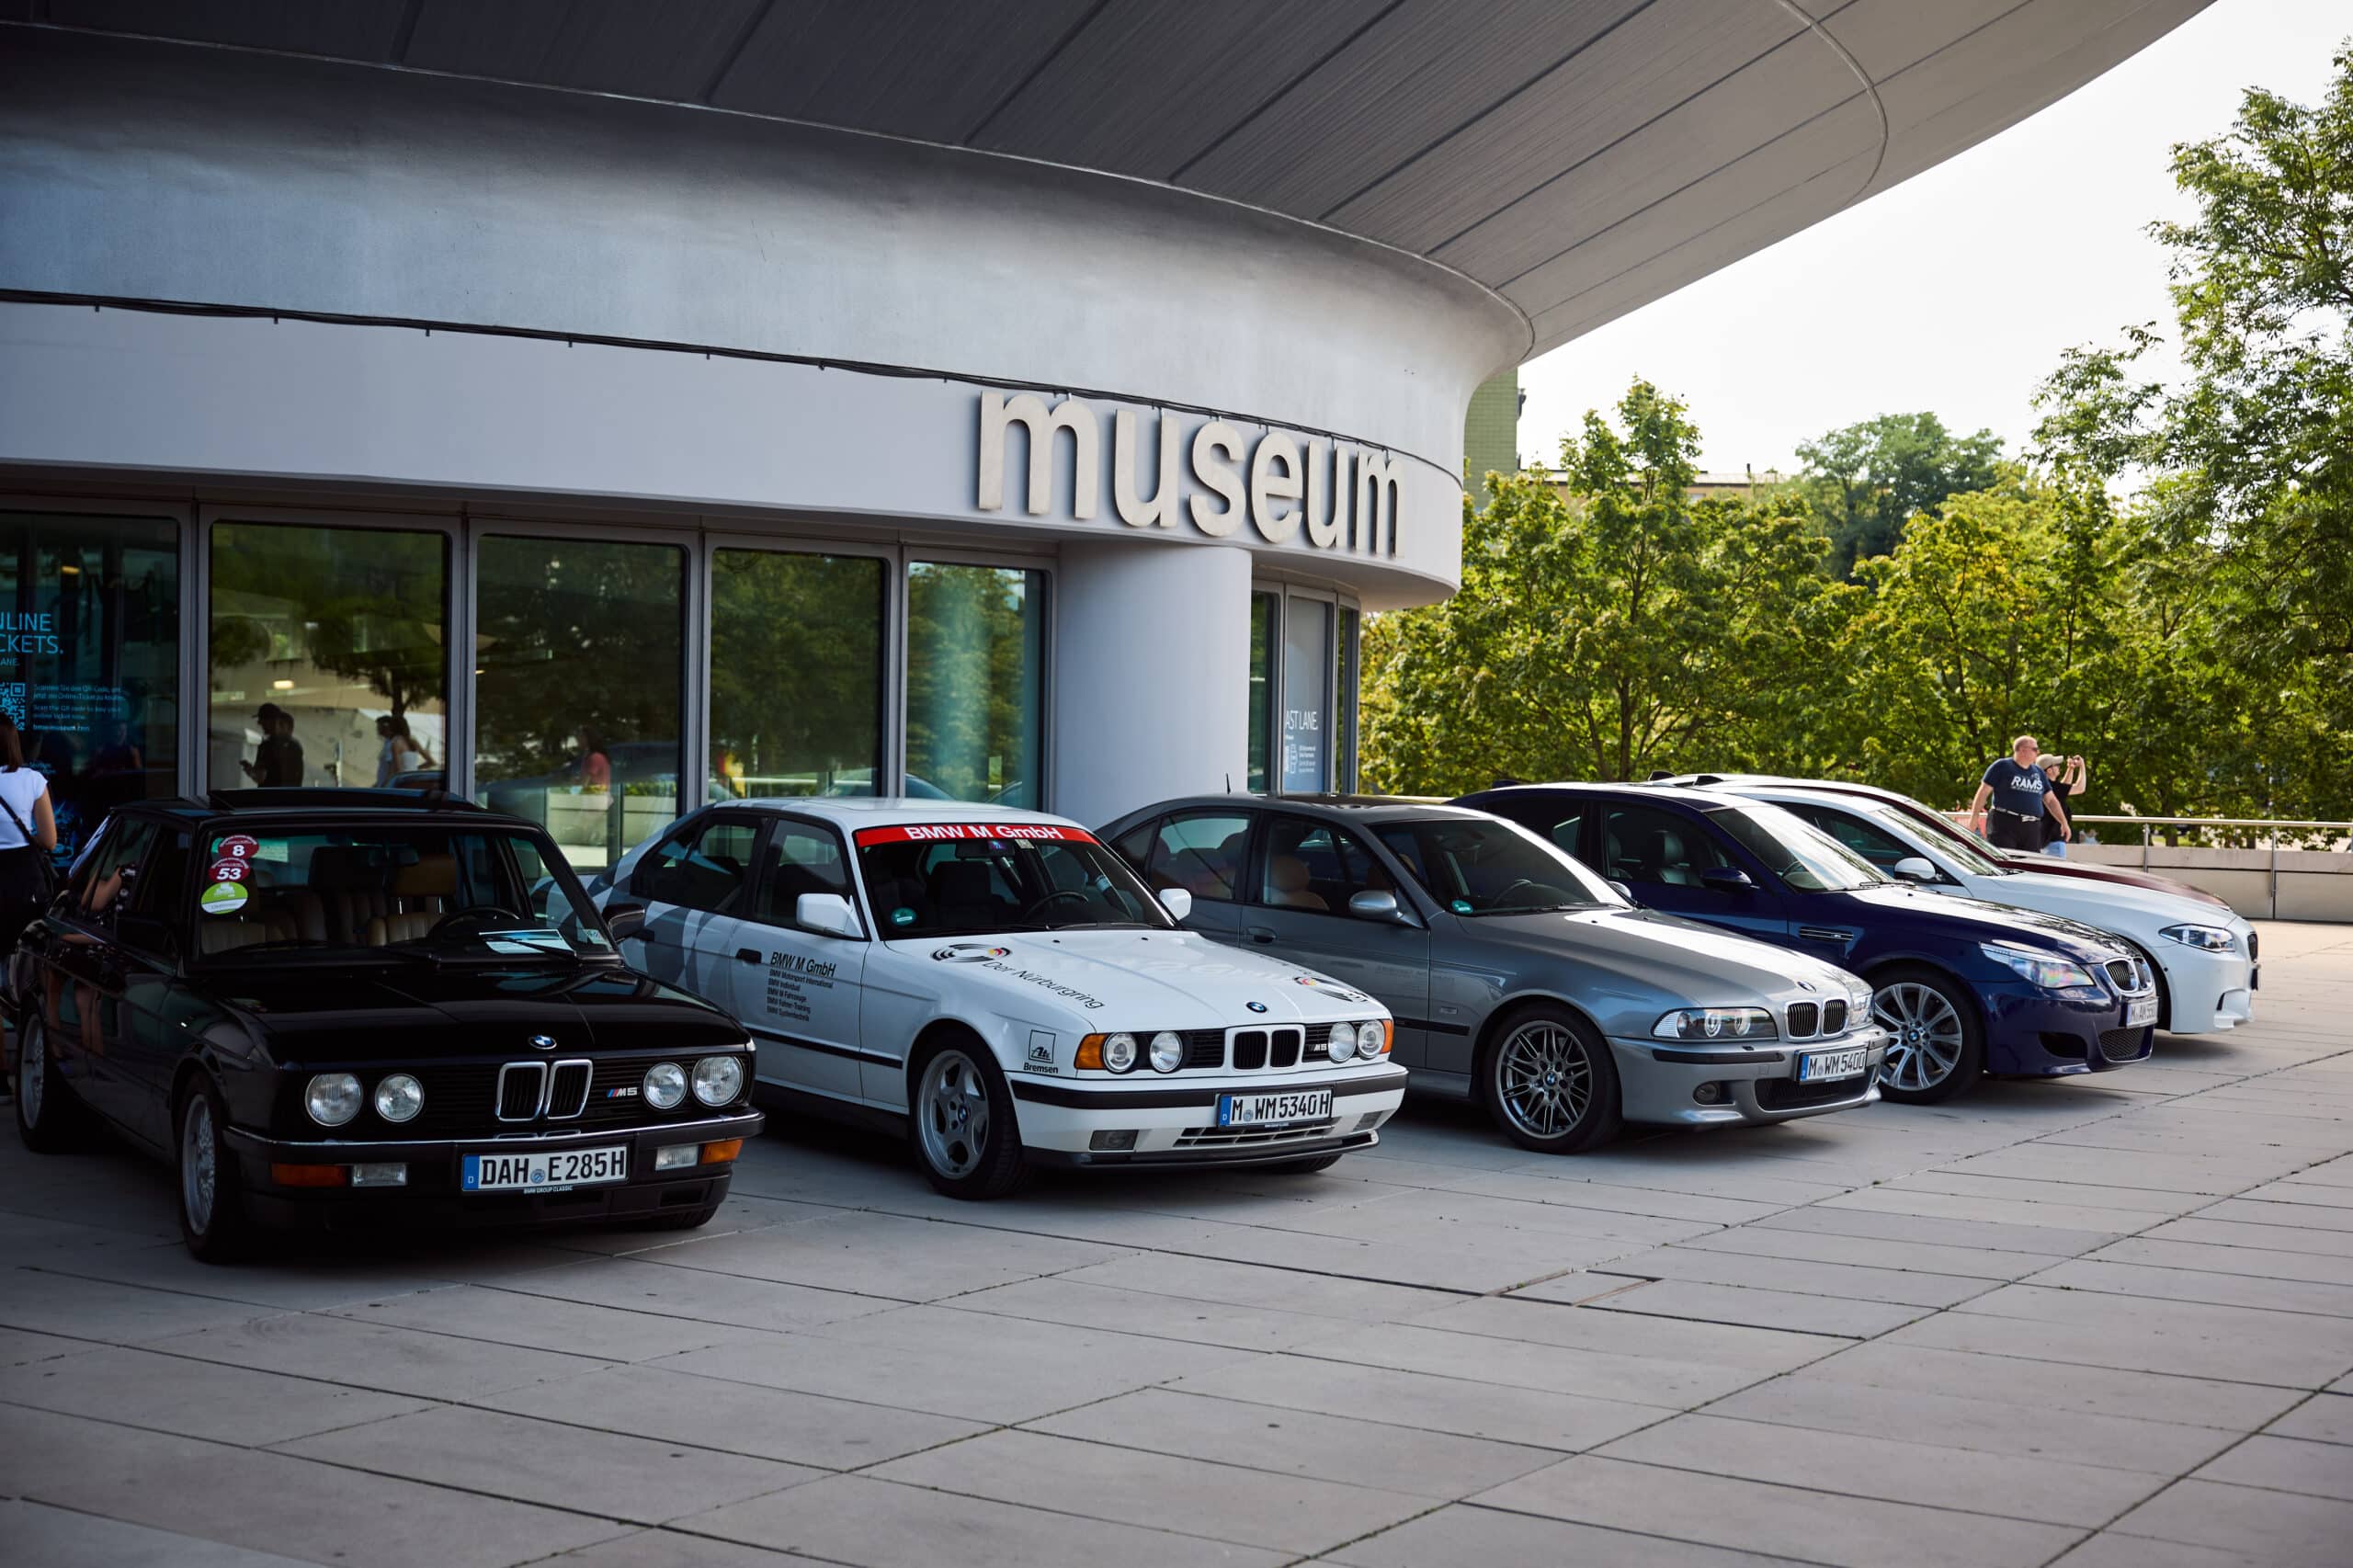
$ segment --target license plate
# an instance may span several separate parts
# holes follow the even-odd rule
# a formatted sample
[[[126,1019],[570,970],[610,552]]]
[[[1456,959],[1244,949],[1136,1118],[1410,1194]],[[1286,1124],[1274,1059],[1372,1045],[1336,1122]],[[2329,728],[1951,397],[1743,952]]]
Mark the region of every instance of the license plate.
[[[1217,1105],[1217,1124],[1221,1127],[1261,1125],[1327,1119],[1332,1115],[1333,1093],[1327,1089],[1308,1092],[1220,1095]]]
[[[1868,1051],[1864,1047],[1805,1053],[1800,1056],[1798,1080],[1802,1083],[1828,1082],[1861,1076],[1868,1069]]]
[[[466,1191],[543,1191],[624,1181],[627,1177],[627,1145],[555,1152],[465,1154],[462,1158],[461,1187]]]
[[[2154,1024],[2157,1016],[2157,999],[2154,996],[2127,1001],[2125,1026],[2129,1028],[2138,1028]]]

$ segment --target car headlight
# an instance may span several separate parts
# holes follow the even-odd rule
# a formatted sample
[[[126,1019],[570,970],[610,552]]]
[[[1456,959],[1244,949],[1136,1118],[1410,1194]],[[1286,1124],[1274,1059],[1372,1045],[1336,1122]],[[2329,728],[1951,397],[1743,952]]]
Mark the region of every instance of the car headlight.
[[[373,1099],[377,1114],[387,1122],[404,1123],[415,1118],[421,1111],[424,1097],[421,1084],[415,1076],[405,1074],[393,1074],[381,1081],[375,1090]]]
[[[2036,986],[2052,991],[2097,987],[2097,983],[2086,967],[2070,960],[1997,944],[1983,944],[1980,949],[1986,956],[2008,967]]]
[[[308,1083],[305,1096],[305,1107],[312,1119],[322,1126],[335,1127],[348,1123],[357,1116],[363,1102],[360,1081],[349,1072],[315,1074]]]
[[[1865,984],[1847,994],[1850,1022],[1868,1020],[1873,1007],[1875,994],[1874,989]]]
[[[1755,1040],[1778,1039],[1778,1029],[1771,1015],[1760,1006],[1687,1008],[1669,1012],[1658,1019],[1652,1031],[1654,1038],[1688,1040]]]
[[[692,1075],[692,1088],[696,1098],[705,1106],[719,1107],[729,1103],[737,1097],[743,1088],[744,1072],[741,1057],[727,1055],[703,1058],[696,1063]]]
[[[1116,1033],[1108,1036],[1103,1041],[1102,1055],[1105,1067],[1110,1072],[1122,1074],[1131,1071],[1136,1064],[1138,1053],[1136,1040],[1130,1033]]]
[[[645,1101],[656,1108],[665,1110],[675,1108],[682,1103],[688,1092],[688,1075],[684,1068],[674,1062],[661,1062],[650,1068],[643,1076],[641,1092]]]
[[[1149,1062],[1154,1071],[1165,1074],[1174,1072],[1183,1065],[1186,1051],[1184,1040],[1176,1032],[1164,1030],[1154,1034],[1149,1043]]]
[[[2180,924],[2162,928],[2160,935],[2181,944],[2210,952],[2223,952],[2231,950],[2234,944],[2234,937],[2228,929],[2195,924]]]
[[[1379,1020],[1366,1020],[1358,1023],[1357,1028],[1358,1057],[1370,1060],[1390,1050],[1390,1025]]]
[[[1350,1022],[1341,1022],[1331,1025],[1327,1048],[1330,1059],[1335,1062],[1345,1062],[1355,1056],[1358,1039],[1356,1026]]]

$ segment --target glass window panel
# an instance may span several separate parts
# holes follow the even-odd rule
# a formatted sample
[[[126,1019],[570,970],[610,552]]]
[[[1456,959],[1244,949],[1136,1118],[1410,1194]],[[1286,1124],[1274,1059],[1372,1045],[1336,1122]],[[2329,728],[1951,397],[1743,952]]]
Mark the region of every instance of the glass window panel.
[[[170,519],[0,513],[0,710],[17,724],[25,762],[45,776],[59,834],[56,862],[61,870],[72,864],[110,810],[128,801],[176,794],[180,612],[178,526]]]
[[[708,817],[681,830],[641,859],[630,882],[631,893],[647,901],[714,913],[736,913],[749,873],[759,825],[735,815]]]
[[[1038,804],[1042,722],[1041,705],[1043,574],[1020,570],[915,562],[908,566],[906,793],[1034,808]]]
[[[1352,793],[1358,785],[1357,728],[1358,722],[1359,617],[1358,609],[1343,606],[1337,612],[1337,634],[1335,639],[1334,733],[1334,790]]]
[[[684,550],[676,546],[568,539],[491,537],[480,540],[476,574],[475,790],[484,803],[544,824],[576,872],[599,870],[676,819],[681,766]]]
[[[426,787],[445,783],[448,663],[445,637],[448,585],[447,540],[438,532],[224,522],[212,528],[210,549],[209,778],[213,789],[256,786]]]
[[[1277,596],[1269,593],[1253,593],[1251,600],[1249,669],[1249,707],[1246,790],[1262,794],[1268,790],[1268,767],[1273,708],[1274,627]]]
[[[1395,883],[1385,869],[1347,831],[1301,818],[1279,817],[1268,824],[1258,902],[1266,905],[1321,912],[1345,913],[1350,898],[1358,891],[1395,891]]]
[[[1329,717],[1330,647],[1332,606],[1323,601],[1291,598],[1286,606],[1284,633],[1282,790],[1290,793],[1314,793],[1330,787]]]
[[[833,894],[851,899],[847,859],[838,836],[831,828],[786,820],[772,824],[758,904],[753,917],[767,924],[797,925],[799,899],[805,894]]]
[[[1249,838],[1250,819],[1239,813],[1199,812],[1171,816],[1162,824],[1152,846],[1147,865],[1147,879],[1155,889],[1183,888],[1200,900],[1234,901]]]
[[[881,764],[886,564],[882,560],[721,548],[712,554],[710,787],[712,799],[873,794]]]

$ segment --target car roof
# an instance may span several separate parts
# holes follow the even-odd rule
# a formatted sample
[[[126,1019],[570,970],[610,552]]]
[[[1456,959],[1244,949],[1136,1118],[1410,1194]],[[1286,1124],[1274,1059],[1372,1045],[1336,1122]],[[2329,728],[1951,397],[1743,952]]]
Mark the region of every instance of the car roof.
[[[323,788],[280,788],[215,791],[205,797],[184,797],[127,801],[108,814],[160,816],[188,825],[203,822],[228,822],[262,827],[304,823],[348,823],[408,819],[450,813],[462,815],[469,823],[538,829],[540,825],[523,818],[493,812],[463,798],[430,791]]]
[[[1912,803],[1912,799],[1898,791],[1855,780],[1835,779],[1810,779],[1792,777],[1758,774],[1722,774],[1704,773],[1678,776],[1653,782],[1675,788],[1716,788],[1745,790],[1751,788],[1784,788],[1862,797],[1892,803]]]
[[[712,809],[743,809],[790,813],[835,822],[838,825],[858,827],[942,823],[1022,824],[1050,824],[1087,829],[1071,819],[1031,810],[990,804],[912,797],[850,796],[776,796],[711,801]]]
[[[1412,797],[1328,794],[1276,795],[1232,792],[1175,797],[1135,809],[1114,820],[1123,823],[1153,818],[1171,812],[1224,808],[1237,810],[1286,810],[1342,814],[1366,822],[1424,821],[1436,817],[1480,818],[1487,814],[1472,808],[1457,807],[1439,800]]]
[[[1744,798],[1726,791],[1677,784],[1560,781],[1550,783],[1525,783],[1497,786],[1494,790],[1475,791],[1472,797],[1558,790],[1652,801],[1678,801],[1706,806],[1731,806],[1742,803]]]

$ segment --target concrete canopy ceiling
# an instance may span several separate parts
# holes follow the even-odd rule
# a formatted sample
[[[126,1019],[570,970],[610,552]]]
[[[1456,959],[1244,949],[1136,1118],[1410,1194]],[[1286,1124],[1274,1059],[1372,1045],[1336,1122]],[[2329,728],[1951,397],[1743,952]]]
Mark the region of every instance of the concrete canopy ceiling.
[[[0,19],[305,55],[694,105],[897,136],[1155,181],[1280,212],[1427,257],[1500,293],[1529,320],[1529,355],[1561,344],[1954,154],[2100,74],[2201,9],[2210,0],[0,0]]]

